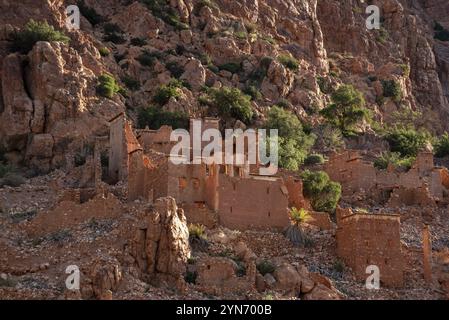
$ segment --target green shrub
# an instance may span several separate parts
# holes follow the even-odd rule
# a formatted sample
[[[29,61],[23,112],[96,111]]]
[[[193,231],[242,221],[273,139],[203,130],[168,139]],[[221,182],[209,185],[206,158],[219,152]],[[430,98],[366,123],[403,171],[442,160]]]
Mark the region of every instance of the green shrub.
[[[381,43],[381,44],[385,44],[387,41],[389,37],[389,34],[387,30],[382,27],[381,27],[378,32],[377,41]]]
[[[444,28],[442,25],[437,22],[435,22],[434,30],[435,32],[434,38],[443,41],[449,41],[449,31],[445,29]]]
[[[343,261],[339,259],[338,259],[334,262],[333,267],[333,271],[334,269],[337,273],[341,273],[344,272],[345,268],[345,265]]]
[[[7,164],[3,164],[1,161],[0,163],[0,178],[3,178],[6,174],[15,172],[15,170],[14,166]]]
[[[197,272],[191,271],[187,271],[184,277],[185,282],[191,284],[196,284],[196,280],[198,275]]]
[[[136,37],[131,39],[130,44],[134,46],[138,46],[141,47],[147,44],[147,41],[146,40],[141,38]]]
[[[7,172],[0,180],[0,187],[7,186],[14,187],[18,187],[23,184],[25,183],[25,179],[20,175],[14,172]]]
[[[248,35],[246,31],[234,31],[234,33],[233,33],[236,38],[240,40],[246,40],[248,36]]]
[[[247,124],[251,121],[253,114],[250,97],[242,93],[239,89],[235,88],[226,87],[218,88],[213,88],[209,89],[207,94],[208,98],[208,104],[221,116],[225,118],[232,118],[237,119]]]
[[[218,9],[218,6],[211,0],[198,0],[194,6],[193,13],[194,14],[198,16],[202,8],[207,7],[213,9]]]
[[[103,25],[104,35],[103,40],[109,42],[111,42],[115,44],[122,44],[126,42],[126,40],[124,37],[124,33],[123,31],[117,24],[113,23],[107,23]]]
[[[110,54],[110,50],[106,47],[103,47],[99,49],[99,52],[102,57],[105,57],[109,55]]]
[[[100,23],[104,20],[102,16],[97,13],[96,10],[86,5],[84,0],[81,0],[77,2],[78,6],[81,14],[94,26]]]
[[[434,146],[434,150],[436,158],[437,157],[444,157],[448,155],[449,155],[449,135],[446,131],[443,135],[436,140],[433,146]]]
[[[294,208],[291,209],[289,214],[291,222],[295,225],[300,225],[304,223],[306,223],[312,219],[312,218],[309,212],[303,208],[299,209],[298,209],[294,207]]]
[[[146,51],[145,51],[137,57],[137,61],[143,66],[152,67],[160,55],[157,53]]]
[[[401,101],[402,97],[402,91],[400,85],[397,81],[393,80],[382,80],[383,92],[384,97],[391,97],[394,101],[399,102]]]
[[[246,86],[243,91],[245,94],[251,96],[252,100],[257,100],[255,101],[262,99],[262,95],[260,91],[257,87],[253,85],[248,85],[250,86]]]
[[[206,230],[205,226],[198,224],[189,224],[188,228],[189,232],[189,237],[192,238],[206,238],[206,235],[205,230]]]
[[[173,62],[167,62],[165,66],[168,71],[170,71],[172,77],[179,79],[185,71],[184,68],[175,61],[171,61]]]
[[[55,30],[53,26],[49,25],[46,21],[42,22],[31,20],[24,26],[23,29],[12,34],[12,50],[22,52],[20,53],[26,54],[31,51],[35,44],[40,41],[45,41],[50,42],[57,41],[65,43],[69,42],[70,38],[66,36],[61,32]]]
[[[331,151],[335,151],[339,149],[344,148],[345,144],[341,131],[337,128],[325,124],[318,127],[316,131],[317,137],[314,147],[320,150],[327,152]]]
[[[415,160],[415,157],[408,157],[402,158],[400,154],[399,153],[391,152],[386,152],[381,154],[378,158],[376,158],[374,162],[374,166],[378,169],[383,170],[387,169],[390,164],[398,168],[404,169],[406,170],[410,169],[413,164]]]
[[[182,82],[174,80],[173,80],[168,83],[170,84],[160,86],[156,91],[156,92],[152,100],[162,106],[168,103],[171,98],[179,98],[181,94],[180,93],[179,89],[183,86]]]
[[[29,221],[31,220],[37,215],[38,211],[36,210],[31,210],[29,211],[19,212],[11,214],[10,217],[13,223],[19,223],[23,221]]]
[[[293,57],[289,55],[281,55],[278,57],[278,61],[287,68],[293,71],[298,71],[299,69],[299,64],[298,60]]]
[[[399,67],[401,68],[403,76],[408,77],[410,76],[410,65],[408,64],[400,64]]]
[[[189,29],[189,25],[186,24],[180,21],[180,18],[177,12],[174,8],[170,6],[169,0],[139,0],[143,3],[149,8],[153,15],[159,18],[168,24],[174,27],[178,30],[184,30]]]
[[[136,91],[140,89],[141,85],[139,81],[129,76],[126,76],[122,77],[122,79],[123,83],[127,86],[126,87],[132,91]]]
[[[122,89],[121,88],[113,77],[109,74],[103,74],[98,78],[97,93],[101,96],[111,99],[113,98],[115,94],[119,93]]]
[[[151,129],[156,130],[165,125],[172,126],[173,129],[181,128],[186,129],[189,127],[189,117],[186,113],[164,111],[158,108],[152,107],[140,109],[138,115],[138,124],[139,128],[143,129],[147,126]]]
[[[303,163],[311,147],[313,146],[315,138],[313,135],[307,135],[304,131],[303,127],[297,116],[289,111],[274,105],[268,113],[268,118],[265,127],[267,130],[272,129],[277,129],[279,137],[279,165],[284,168],[290,170],[298,170],[300,165]]]
[[[332,95],[332,104],[320,111],[321,115],[330,123],[340,129],[343,134],[352,134],[354,131],[357,124],[364,120],[370,120],[370,112],[365,106],[365,100],[361,92],[356,89],[351,85],[341,85]]]
[[[415,157],[419,151],[423,149],[429,141],[430,137],[428,133],[424,131],[417,131],[412,128],[393,128],[384,136],[388,142],[390,146],[391,151],[399,153],[403,157]]]
[[[221,70],[225,70],[230,72],[234,74],[241,72],[242,69],[241,64],[241,63],[230,62],[219,66],[220,71]]]
[[[316,211],[333,212],[335,209],[341,196],[341,184],[331,181],[327,173],[320,171],[312,172],[314,171],[305,170],[301,175],[303,182],[303,190],[304,196],[308,197],[311,201],[312,206]]]
[[[325,160],[323,156],[324,155],[318,154],[309,154],[305,160],[304,164],[307,165],[311,165],[322,164],[326,161]]]
[[[261,274],[264,276],[269,273],[273,273],[276,269],[275,265],[269,261],[268,260],[264,260],[258,264],[257,265],[256,267],[260,274]]]
[[[330,181],[322,190],[319,197],[313,199],[312,204],[313,208],[317,211],[323,212],[327,212],[331,213],[335,210],[338,203],[341,197],[342,188],[340,184],[336,182]]]
[[[325,78],[320,76],[320,77],[317,78],[317,83],[319,87],[321,92],[325,94],[327,94],[331,93],[333,89],[330,82]]]

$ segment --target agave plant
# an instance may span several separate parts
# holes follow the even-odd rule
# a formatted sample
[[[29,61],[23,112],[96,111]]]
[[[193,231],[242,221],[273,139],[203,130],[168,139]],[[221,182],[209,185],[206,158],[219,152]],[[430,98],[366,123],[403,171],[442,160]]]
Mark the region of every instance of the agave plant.
[[[308,240],[302,228],[302,224],[307,222],[311,220],[312,218],[309,212],[302,208],[298,210],[297,208],[292,208],[290,212],[290,218],[291,224],[285,229],[284,233],[287,238],[296,246],[305,246]]]

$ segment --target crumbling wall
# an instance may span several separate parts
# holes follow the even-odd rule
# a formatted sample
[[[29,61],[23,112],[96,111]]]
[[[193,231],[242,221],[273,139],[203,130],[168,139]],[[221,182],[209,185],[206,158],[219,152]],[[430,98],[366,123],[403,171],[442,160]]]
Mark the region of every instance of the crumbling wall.
[[[343,188],[343,194],[351,194],[360,190],[360,189],[369,190],[375,186],[376,180],[376,171],[371,162],[364,161],[358,152],[350,150],[341,154],[333,154],[325,165],[324,169],[332,180],[336,181],[342,184]]]
[[[362,280],[367,279],[366,268],[372,264],[380,268],[380,283],[386,286],[397,287],[403,286],[403,277],[404,263],[401,250],[400,235],[400,217],[396,215],[362,214],[352,214],[338,218],[338,225],[336,237],[337,243],[337,253],[339,257],[343,259],[346,264],[351,267],[357,279]]]
[[[27,228],[30,234],[37,236],[42,236],[52,232],[54,232],[69,228],[81,223],[85,223],[93,218],[98,219],[113,218],[122,213],[122,204],[115,196],[109,193],[105,195],[101,194],[97,194],[95,197],[84,203],[77,203],[65,200],[73,197],[74,200],[78,201],[78,192],[70,194],[65,192],[61,202],[52,210],[45,212],[41,212],[32,220]]]
[[[157,130],[151,130],[147,129],[141,130],[137,130],[137,138],[140,144],[143,148],[146,154],[152,150],[166,154],[170,154],[171,149],[177,142],[170,142],[170,137],[173,130],[171,126],[163,126]]]
[[[316,226],[322,230],[330,230],[334,228],[334,224],[332,222],[328,213],[322,212],[318,212],[310,211],[309,213],[311,217],[311,220],[306,223]]]
[[[220,175],[218,191],[219,203],[219,220],[222,225],[229,228],[242,230],[255,228],[260,229],[271,228],[282,229],[289,225],[288,208],[288,192],[285,190],[282,179],[265,177],[253,177],[246,179],[242,179],[231,177],[224,175]]]
[[[434,206],[435,202],[430,193],[428,187],[409,188],[401,186],[394,189],[386,206],[394,208],[402,206]]]
[[[401,188],[410,189],[429,188],[430,196],[436,199],[441,199],[444,194],[444,175],[440,169],[434,167],[433,157],[432,153],[426,152],[422,152],[418,155],[416,160],[411,169],[406,172],[400,172],[391,167],[386,170],[379,170],[374,167],[372,162],[365,161],[358,151],[349,150],[339,154],[335,154],[330,157],[329,161],[325,164],[324,169],[329,175],[331,179],[341,183],[343,188],[343,195],[348,196],[361,191],[364,191],[374,197],[379,194],[382,190]],[[404,199],[404,205],[408,200]],[[402,201],[399,197],[398,202]]]
[[[306,199],[304,198],[303,193],[303,184],[301,180],[290,176],[284,179],[284,183],[287,190],[288,191],[289,207],[293,208],[293,207],[298,209],[303,208],[308,210],[312,209],[311,208],[310,202]]]

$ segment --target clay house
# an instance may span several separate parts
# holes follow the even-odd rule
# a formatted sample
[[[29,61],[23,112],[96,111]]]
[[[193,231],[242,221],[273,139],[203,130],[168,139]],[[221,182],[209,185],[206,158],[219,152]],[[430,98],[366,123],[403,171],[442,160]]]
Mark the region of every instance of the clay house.
[[[362,154],[356,150],[349,150],[339,154],[333,154],[323,168],[329,175],[331,179],[342,184],[343,188],[343,195],[349,196],[356,193],[363,192],[370,195],[370,197],[381,203],[385,203],[389,202],[393,205],[435,205],[436,202],[442,201],[449,187],[448,180],[448,171],[444,168],[435,167],[432,152],[423,152],[419,153],[411,169],[405,172],[398,170],[391,166],[385,170],[380,170],[374,167],[373,162],[366,160]]]
[[[184,209],[189,222],[212,226],[218,223],[226,227],[243,230],[252,228],[261,229],[269,228],[282,229],[289,224],[288,209],[289,205],[302,205],[305,201],[302,197],[302,181],[291,179],[286,184],[283,178],[275,176],[261,176],[252,174],[249,165],[219,165],[215,164],[207,165],[203,160],[201,164],[175,164],[171,161],[169,152],[171,128],[165,126],[157,130],[137,130],[137,138],[122,113],[111,121],[110,148],[110,164],[109,171],[120,180],[127,179],[128,183],[128,200],[132,201],[141,198],[152,202],[159,198],[170,196],[175,198],[180,207]],[[218,120],[205,118],[203,122],[203,130],[210,128],[218,128]]]
[[[366,272],[367,267],[373,265],[377,266],[380,271],[380,280],[381,286],[394,287],[402,287],[404,278],[404,263],[401,250],[400,233],[400,219],[399,215],[385,214],[375,214],[355,213],[350,209],[343,209],[337,208],[337,231],[336,235],[337,249],[337,254],[352,270],[358,280],[365,281],[369,275]]]

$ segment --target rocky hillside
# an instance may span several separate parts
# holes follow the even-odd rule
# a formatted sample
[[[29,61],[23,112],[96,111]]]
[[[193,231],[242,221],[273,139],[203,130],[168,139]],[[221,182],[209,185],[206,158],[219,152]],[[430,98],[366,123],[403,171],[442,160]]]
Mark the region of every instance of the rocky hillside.
[[[78,2],[81,10],[81,30],[68,31],[65,22],[65,8],[74,1],[14,2],[2,1],[0,36],[1,83],[0,116],[0,137],[3,153],[14,163],[22,162],[44,171],[64,165],[64,154],[69,150],[78,150],[89,137],[106,133],[106,121],[124,109],[136,120],[140,109],[154,105],[166,111],[200,115],[214,113],[205,94],[207,88],[236,88],[251,96],[252,118],[245,122],[252,126],[262,125],[269,108],[276,103],[294,112],[307,127],[325,122],[317,112],[329,104],[331,93],[342,84],[351,84],[363,93],[367,108],[372,112],[374,123],[361,125],[362,132],[371,132],[371,127],[397,121],[393,114],[410,110],[420,112],[419,124],[436,135],[447,129],[449,82],[448,72],[449,42],[434,39],[435,27],[449,28],[446,13],[449,9],[447,1],[369,1],[381,7],[381,30],[368,30],[365,26],[366,17],[364,1],[268,1],[186,0],[98,1],[86,0]],[[69,42],[36,43],[29,52],[13,52],[14,34],[23,30],[30,19],[46,21],[69,37]],[[111,74],[123,89],[105,98],[96,89],[99,79],[103,74]],[[161,87],[175,89],[158,94]],[[226,124],[233,126],[234,116]],[[393,84],[391,91],[384,83]]]
[[[439,166],[449,164],[449,66],[449,2],[445,0],[40,0],[0,0],[0,251],[8,253],[0,258],[0,298],[77,298],[118,299],[216,298],[386,299],[447,298],[447,292],[428,287],[421,276],[421,216],[430,215],[438,252],[447,247],[447,203],[442,200],[425,212],[421,207],[393,209],[402,214],[401,246],[406,247],[406,288],[369,292],[337,258],[335,231],[305,225],[315,246],[297,248],[280,233],[250,230],[239,232],[220,227],[205,231],[199,228],[197,237],[188,230],[184,213],[171,198],[158,199],[154,205],[143,201],[127,202],[125,181],[103,188],[108,181],[101,181],[101,166],[107,167],[107,154],[94,149],[108,138],[111,119],[124,112],[137,128],[157,129],[162,125],[186,127],[189,117],[218,116],[222,128],[279,128],[281,175],[296,174],[305,168],[317,171],[337,150],[356,149],[363,151],[347,161],[375,167],[397,178],[413,166],[420,150],[435,154]],[[320,189],[330,204],[314,210],[334,213],[338,204],[352,206],[357,212],[386,209],[387,201],[365,200],[374,195],[360,188],[353,194],[321,172],[314,176],[308,171],[310,180],[322,178],[334,188]],[[73,261],[82,261],[83,289],[71,297],[59,278]],[[366,6],[375,4],[381,9],[380,29],[368,30]],[[80,29],[71,29],[66,22],[66,7],[76,4],[81,12]],[[449,187],[449,176],[444,175],[439,183]],[[447,269],[439,274],[447,287]],[[447,267],[447,251],[441,259]]]

